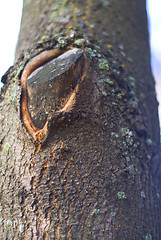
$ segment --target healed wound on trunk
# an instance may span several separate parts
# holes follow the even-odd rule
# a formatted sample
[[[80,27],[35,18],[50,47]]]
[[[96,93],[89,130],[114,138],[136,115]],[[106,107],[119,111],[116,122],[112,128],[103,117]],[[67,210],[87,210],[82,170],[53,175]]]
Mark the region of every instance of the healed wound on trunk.
[[[72,49],[54,49],[43,52],[32,59],[29,62],[25,67],[22,74],[21,79],[22,92],[21,99],[21,117],[24,124],[29,133],[40,150],[41,143],[45,141],[49,133],[49,128],[52,121],[51,120],[52,116],[60,114],[71,110],[75,102],[76,93],[77,93],[80,81],[84,78],[85,74],[85,57],[83,49],[74,48]]]

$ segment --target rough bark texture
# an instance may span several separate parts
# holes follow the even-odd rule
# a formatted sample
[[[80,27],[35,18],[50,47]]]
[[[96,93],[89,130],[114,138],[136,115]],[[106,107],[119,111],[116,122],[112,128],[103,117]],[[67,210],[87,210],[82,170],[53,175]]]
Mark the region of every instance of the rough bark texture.
[[[161,240],[161,203],[160,192],[161,186],[160,175],[159,151],[160,147],[159,128],[154,81],[151,74],[145,0],[121,0],[94,0],[82,1],[25,0],[24,4],[21,28],[15,64],[3,77],[4,86],[1,92],[0,115],[1,136],[0,161],[0,233],[1,239],[49,239],[53,240],[96,239],[132,240],[136,239]],[[85,78],[80,83],[75,104],[71,112],[57,122],[52,123],[48,137],[39,151],[35,151],[34,143],[24,126],[20,115],[21,93],[20,78],[25,64],[36,55],[47,49],[58,48],[68,49],[72,47],[83,48],[87,61],[87,70]]]

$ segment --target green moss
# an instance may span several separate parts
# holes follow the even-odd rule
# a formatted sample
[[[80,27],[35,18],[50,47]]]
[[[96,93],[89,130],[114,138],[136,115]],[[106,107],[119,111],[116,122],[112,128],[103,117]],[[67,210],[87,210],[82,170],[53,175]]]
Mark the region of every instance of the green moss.
[[[125,192],[121,191],[120,190],[117,194],[118,198],[121,199],[126,199],[126,197]]]
[[[90,55],[92,57],[96,57],[96,52],[94,52],[91,48],[87,47],[86,49]]]
[[[105,71],[109,71],[109,65],[106,59],[100,59],[99,63],[99,67],[100,69]]]
[[[137,109],[138,107],[138,103],[137,99],[132,99],[134,100],[130,101],[130,105],[131,104],[133,108]]]
[[[68,0],[63,0],[62,2],[61,0],[62,7],[66,7],[68,3]]]
[[[24,67],[22,66],[19,67],[13,72],[12,77],[15,77],[13,78],[17,79],[21,71],[22,71]]]
[[[122,94],[120,93],[119,94],[118,92],[117,97],[120,101],[122,98]]]
[[[100,79],[99,82],[100,83],[106,83],[111,86],[112,86],[114,85],[114,81],[110,80],[112,79],[106,78],[102,78],[104,79]]]
[[[133,165],[131,165],[127,168],[129,169],[129,173],[133,175],[135,175],[135,169]]]
[[[132,132],[133,131],[131,131],[127,128],[122,128],[121,131],[122,138],[123,136],[125,140],[123,143],[126,147],[126,143],[128,146],[132,146],[134,143],[132,136],[133,135]]]
[[[126,143],[130,146],[132,146],[134,142],[133,141],[132,137],[128,136],[126,136],[125,140],[126,138]]]
[[[4,150],[7,154],[10,148],[10,144],[9,143],[5,143],[4,148]]]
[[[114,84],[114,81],[108,78],[107,78],[103,80],[105,81],[104,82],[110,85],[111,86],[115,85]]]
[[[100,213],[100,209],[94,209],[93,213],[94,211],[94,214],[96,214]]]
[[[81,46],[85,43],[85,39],[81,38],[76,40],[75,39],[74,44],[80,47]]]
[[[25,52],[24,55],[24,59],[27,60],[30,58],[30,53],[29,52]]]
[[[132,136],[132,131],[131,131],[126,127],[121,129],[121,133],[123,137],[128,136],[130,136],[128,137]]]
[[[107,96],[107,92],[106,91],[102,91],[102,94],[105,98]]]
[[[121,131],[122,136],[125,137],[127,133],[129,130],[128,128],[122,128]]]
[[[12,220],[8,219],[10,220],[7,220],[7,227],[10,228],[11,228],[13,224]]]

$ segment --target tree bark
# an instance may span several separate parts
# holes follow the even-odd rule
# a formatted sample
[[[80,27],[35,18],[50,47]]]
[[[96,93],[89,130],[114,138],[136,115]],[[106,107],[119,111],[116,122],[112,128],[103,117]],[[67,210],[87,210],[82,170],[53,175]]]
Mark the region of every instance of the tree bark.
[[[125,1],[94,0],[82,1],[24,0],[23,12],[19,39],[15,59],[15,65],[6,72],[2,79],[4,86],[1,91],[1,98],[0,109],[1,113],[0,179],[1,190],[0,197],[0,233],[1,239],[53,239],[58,240],[91,239],[120,239],[131,240],[136,239],[161,240],[161,204],[160,191],[161,187],[160,174],[160,138],[155,85],[151,72],[146,10],[145,0]],[[28,81],[26,95],[23,77],[42,64],[42,69],[33,78],[39,80]],[[48,91],[51,83],[47,79],[50,74],[55,85],[52,91]],[[50,68],[50,63],[43,65],[54,57],[53,74]],[[47,122],[47,130],[40,131]],[[54,92],[53,100],[48,96]],[[48,59],[49,52],[54,54]],[[47,99],[43,106],[42,99]],[[33,81],[37,81],[36,88]],[[61,66],[63,60],[63,69]],[[28,110],[29,114],[25,115]]]

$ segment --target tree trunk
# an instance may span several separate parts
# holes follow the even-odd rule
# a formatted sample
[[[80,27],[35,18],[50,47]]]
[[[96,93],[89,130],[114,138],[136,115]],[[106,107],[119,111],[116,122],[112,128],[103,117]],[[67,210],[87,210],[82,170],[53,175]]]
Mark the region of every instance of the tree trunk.
[[[23,14],[19,39],[16,53],[15,64],[3,77],[4,86],[1,91],[1,102],[0,106],[1,116],[0,182],[1,186],[0,200],[0,233],[1,239],[49,239],[53,240],[96,239],[132,240],[136,239],[161,240],[161,207],[160,188],[161,190],[159,151],[160,151],[159,126],[154,80],[151,73],[146,10],[146,2],[138,0],[133,1],[125,0],[120,1],[96,0],[80,1],[24,0]],[[42,65],[42,69],[26,81],[31,72]]]

